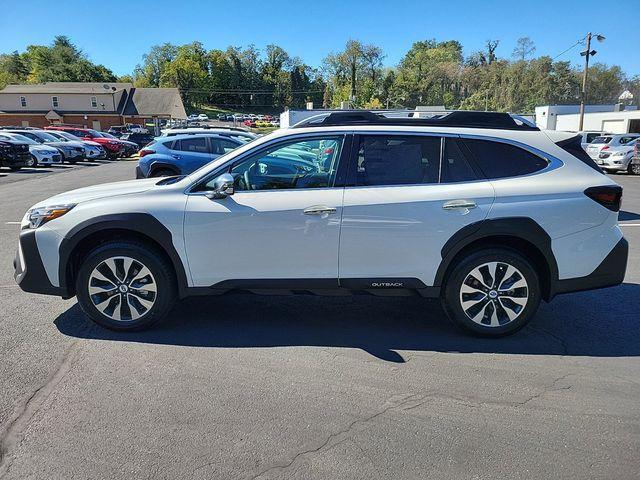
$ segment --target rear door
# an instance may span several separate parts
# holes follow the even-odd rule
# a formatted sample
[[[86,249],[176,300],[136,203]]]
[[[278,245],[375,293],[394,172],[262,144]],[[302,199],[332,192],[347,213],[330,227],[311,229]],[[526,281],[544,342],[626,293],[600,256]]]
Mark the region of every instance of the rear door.
[[[173,142],[171,156],[177,160],[183,174],[188,174],[208,163],[213,159],[207,137],[199,136],[192,136],[192,137],[180,139]]]
[[[354,288],[398,287],[415,288],[432,285],[441,260],[441,250],[452,235],[465,226],[486,218],[494,200],[494,189],[465,156],[459,139],[454,136],[390,134],[361,134],[355,138],[348,179],[344,195],[339,257],[339,277],[342,286]]]

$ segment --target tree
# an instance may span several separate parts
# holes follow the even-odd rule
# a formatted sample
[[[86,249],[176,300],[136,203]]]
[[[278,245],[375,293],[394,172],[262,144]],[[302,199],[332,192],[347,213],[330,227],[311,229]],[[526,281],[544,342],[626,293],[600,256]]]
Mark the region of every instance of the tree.
[[[134,76],[136,86],[143,87],[159,87],[160,81],[165,66],[176,58],[178,51],[178,47],[169,43],[164,44],[152,46],[150,51],[142,57],[143,62],[135,67]]]
[[[536,48],[533,41],[528,37],[520,37],[517,41],[514,49],[512,53],[512,57],[518,60],[523,61],[535,52]]]

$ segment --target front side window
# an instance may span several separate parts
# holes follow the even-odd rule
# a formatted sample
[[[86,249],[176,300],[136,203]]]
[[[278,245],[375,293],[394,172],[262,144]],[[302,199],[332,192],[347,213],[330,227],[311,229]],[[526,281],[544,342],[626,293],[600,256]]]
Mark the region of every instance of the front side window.
[[[441,144],[441,137],[429,136],[398,136],[366,135],[361,137],[358,152],[355,180],[356,186],[405,185],[438,183],[439,179]]]
[[[52,106],[53,108],[57,108],[59,107],[59,103],[58,98],[57,96],[52,96]]]
[[[242,191],[282,189],[325,188],[333,186],[338,167],[343,141],[343,137],[328,137],[316,138],[282,144],[264,150],[260,153],[243,160],[233,166],[230,171],[235,180],[235,190]]]
[[[20,96],[20,103],[22,107],[26,107],[27,105],[27,101],[25,96]]]
[[[539,171],[547,167],[549,163],[547,160],[516,146],[500,142],[486,140],[464,139],[464,143],[471,152],[476,163],[487,178],[492,179],[511,177],[529,174]]]
[[[207,148],[206,137],[193,137],[195,138],[190,138],[179,141],[176,149],[179,150],[189,152],[206,153],[208,152]]]
[[[90,100],[91,102],[91,107],[93,108],[97,108],[97,97],[93,96],[92,96]]]

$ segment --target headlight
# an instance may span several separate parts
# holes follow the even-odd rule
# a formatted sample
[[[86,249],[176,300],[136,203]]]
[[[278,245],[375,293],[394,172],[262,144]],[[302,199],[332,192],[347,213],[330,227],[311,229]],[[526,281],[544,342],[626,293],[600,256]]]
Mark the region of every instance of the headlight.
[[[27,212],[28,225],[23,228],[33,229],[37,228],[51,220],[62,216],[72,209],[76,204],[64,204],[62,205],[58,205],[42,207],[31,209]]]

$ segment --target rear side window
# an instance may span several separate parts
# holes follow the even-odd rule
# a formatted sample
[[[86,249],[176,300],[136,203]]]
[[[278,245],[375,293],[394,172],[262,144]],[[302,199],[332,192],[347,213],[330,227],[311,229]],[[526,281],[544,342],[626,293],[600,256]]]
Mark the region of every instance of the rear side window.
[[[596,144],[604,144],[609,143],[612,139],[612,137],[600,136],[596,137],[591,143]]]
[[[224,139],[220,139],[210,138],[211,148],[211,153],[217,154],[221,155],[229,152],[233,150],[238,146],[233,142]]]
[[[207,146],[205,137],[195,137],[181,140],[180,143],[179,150],[184,151],[202,153],[207,153]]]
[[[459,140],[450,138],[443,138],[444,144],[441,166],[440,183],[450,183],[470,181],[476,180],[478,177],[464,154],[462,145]]]
[[[593,160],[586,153],[582,147],[581,142],[581,136],[576,136],[557,143],[558,146],[591,168],[597,171],[602,173],[602,171]]]
[[[543,169],[548,166],[548,161],[519,147],[504,143],[486,140],[464,139],[464,143],[471,152],[478,166],[487,178],[494,179],[518,176],[534,173]]]
[[[595,138],[599,137],[599,134],[597,133],[588,133],[586,136],[586,143],[591,143]]]
[[[399,136],[380,136],[366,135],[361,137],[358,153],[356,176],[356,186],[365,186],[423,184],[438,183],[441,142],[439,137]]]

